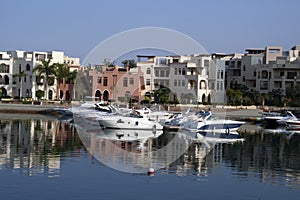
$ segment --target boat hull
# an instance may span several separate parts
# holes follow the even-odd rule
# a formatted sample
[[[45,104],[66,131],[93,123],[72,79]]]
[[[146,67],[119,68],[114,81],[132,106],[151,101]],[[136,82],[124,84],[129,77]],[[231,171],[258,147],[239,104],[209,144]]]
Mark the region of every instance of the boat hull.
[[[140,130],[161,130],[164,128],[159,123],[142,118],[137,118],[125,117],[119,116],[121,117],[117,117],[100,119],[99,118],[98,122],[101,128],[112,129],[121,129]]]

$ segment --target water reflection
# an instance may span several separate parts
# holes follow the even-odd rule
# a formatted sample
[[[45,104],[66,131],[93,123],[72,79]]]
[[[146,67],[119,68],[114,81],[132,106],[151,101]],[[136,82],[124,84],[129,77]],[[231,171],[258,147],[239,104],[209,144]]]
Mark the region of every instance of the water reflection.
[[[267,182],[276,183],[288,186],[294,186],[300,188],[300,134],[286,135],[285,133],[267,134],[261,133],[263,134],[251,135],[245,135],[245,143],[232,146],[225,145],[224,148],[223,159],[227,166],[231,167],[239,178],[247,180],[251,178],[256,178],[262,182]]]
[[[72,150],[79,149],[81,146],[81,142],[75,131],[73,126],[71,126],[65,122],[59,121],[41,116],[18,116],[6,114],[5,116],[1,116],[0,124],[0,170],[12,170],[13,173],[29,175],[29,176],[36,175],[45,175],[50,177],[59,176],[60,172],[61,158],[62,153]]]
[[[229,173],[238,181],[245,181],[254,180],[260,182],[265,182],[300,189],[300,133],[288,134],[282,133],[243,134],[245,141],[230,144],[222,143],[216,143],[209,146],[203,143],[189,140],[179,132],[159,132],[125,131],[113,131],[103,132],[90,124],[88,132],[81,130],[66,122],[39,116],[33,116],[21,118],[19,116],[14,119],[10,116],[6,117],[1,116],[0,121],[0,171],[10,171],[15,174],[34,175],[40,175],[52,177],[60,176],[62,162],[66,162],[64,158],[82,155],[74,152],[80,152],[83,148],[82,141],[90,153],[105,165],[122,167],[124,171],[137,171],[145,174],[147,167],[160,168],[159,174],[176,174],[180,176],[191,176],[205,180],[214,173],[215,169],[225,169],[223,173]],[[177,159],[178,152],[186,152]],[[170,165],[169,160],[175,160]],[[164,151],[158,151],[164,147]]]

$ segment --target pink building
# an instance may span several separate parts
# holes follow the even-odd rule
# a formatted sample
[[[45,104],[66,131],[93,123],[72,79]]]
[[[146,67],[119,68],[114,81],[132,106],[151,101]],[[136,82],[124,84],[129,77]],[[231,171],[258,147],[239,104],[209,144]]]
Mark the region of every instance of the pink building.
[[[144,77],[143,73],[139,67],[131,68],[126,68],[117,66],[109,67],[105,66],[101,66],[100,70],[98,69],[93,69],[88,73],[92,78],[92,95],[95,96],[95,99],[101,101],[109,101],[128,102],[129,98],[139,101],[141,100],[141,91],[145,89]]]

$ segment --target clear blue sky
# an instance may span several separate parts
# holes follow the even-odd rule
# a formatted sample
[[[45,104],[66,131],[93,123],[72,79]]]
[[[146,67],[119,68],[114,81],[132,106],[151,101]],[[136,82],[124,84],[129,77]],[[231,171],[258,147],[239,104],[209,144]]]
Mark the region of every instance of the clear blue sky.
[[[24,50],[39,50],[43,51],[54,50],[60,50],[71,56],[83,58],[98,44],[102,41],[115,34],[129,29],[141,27],[160,27],[173,29],[183,33],[193,38],[198,42],[209,52],[224,52],[229,53],[238,52],[243,53],[246,48],[263,47],[267,45],[282,45],[286,51],[300,42],[299,10],[300,0],[221,0],[217,1],[185,0],[153,0],[149,1],[139,0],[112,0],[106,1],[88,0],[84,1],[58,0],[44,1],[38,0],[15,1],[2,1],[0,15],[1,24],[0,33],[0,51],[17,49]]]

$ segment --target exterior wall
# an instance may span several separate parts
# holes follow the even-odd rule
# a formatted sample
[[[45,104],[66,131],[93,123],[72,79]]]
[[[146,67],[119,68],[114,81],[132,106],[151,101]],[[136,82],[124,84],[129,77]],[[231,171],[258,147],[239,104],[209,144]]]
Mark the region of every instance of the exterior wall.
[[[122,68],[117,66],[113,67],[102,66],[102,72],[94,69],[89,72],[89,76],[92,76],[92,95],[96,97],[96,100],[104,101],[113,100],[119,101],[122,99],[129,100],[129,96],[130,97],[137,100],[141,100],[141,93],[143,84],[144,77],[143,79],[143,74],[139,67],[135,69]],[[107,80],[107,84],[105,84],[105,80]]]

